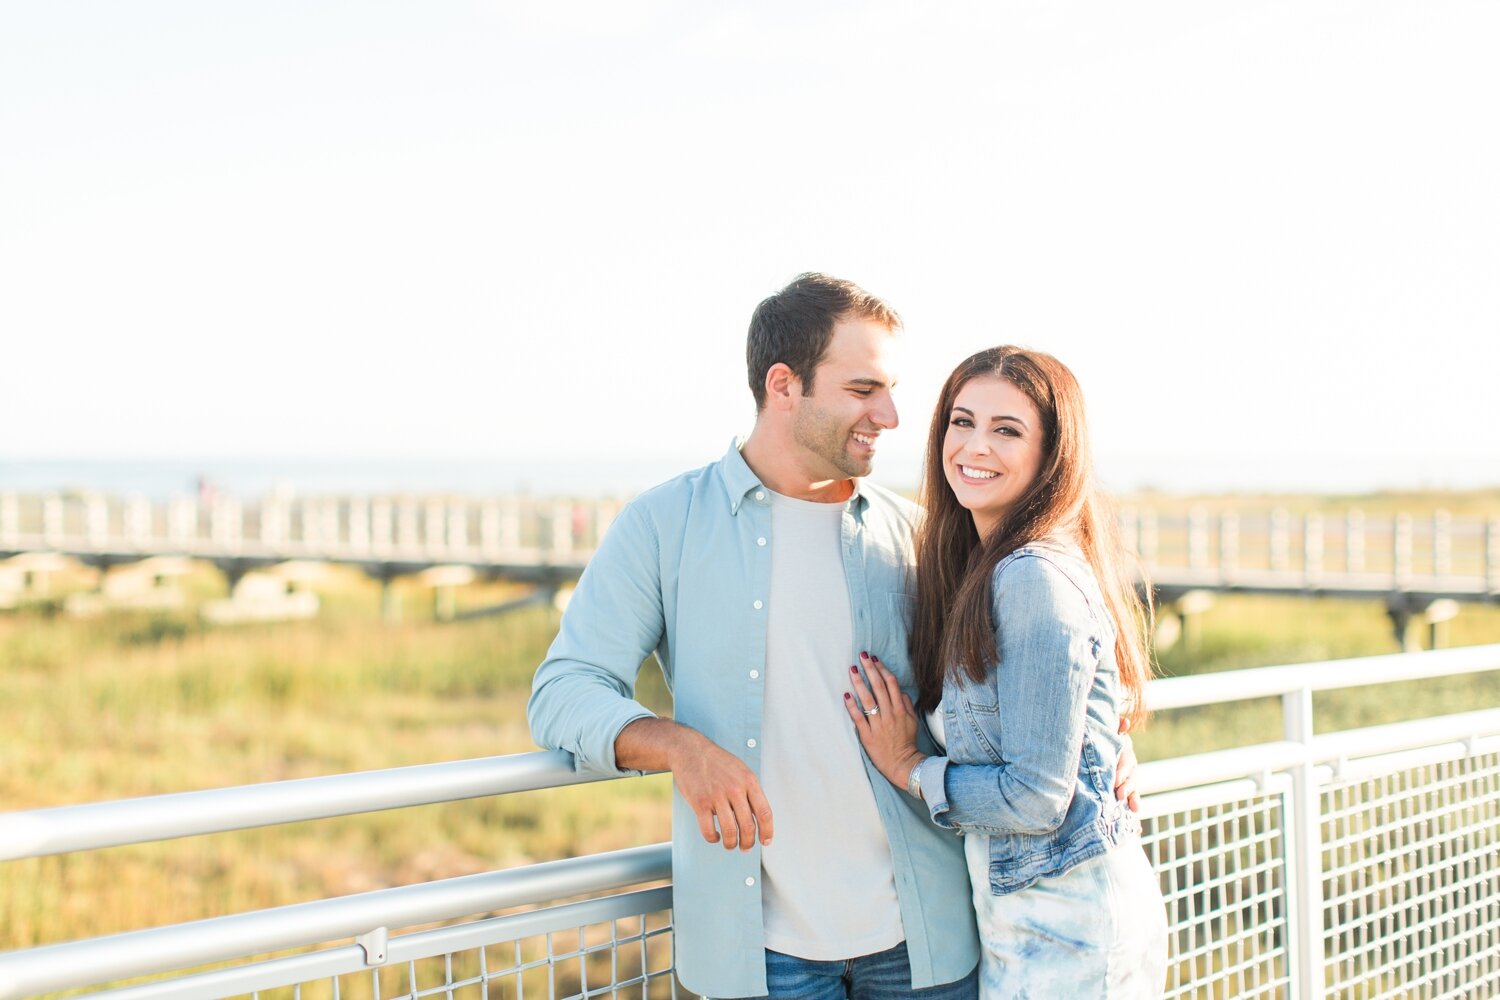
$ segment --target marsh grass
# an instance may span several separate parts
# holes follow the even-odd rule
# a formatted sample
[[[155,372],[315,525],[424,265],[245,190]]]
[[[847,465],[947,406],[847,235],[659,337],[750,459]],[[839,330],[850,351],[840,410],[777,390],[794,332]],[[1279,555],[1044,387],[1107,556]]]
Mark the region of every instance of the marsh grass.
[[[87,574],[58,581],[49,597],[0,618],[0,812],[534,750],[523,716],[529,680],[558,626],[556,611],[538,606],[506,616],[445,624],[431,621],[431,595],[411,585],[398,590],[406,616],[398,625],[380,621],[377,586],[357,574],[334,572],[318,588],[324,611],[315,621],[222,628],[203,627],[192,610],[199,601],[223,595],[223,581],[206,569],[185,580],[187,611],[171,614],[115,614],[79,622],[59,614],[67,590],[91,585]],[[0,951],[655,842],[669,837],[669,783],[657,776],[0,864]],[[1161,654],[1163,672],[1170,675],[1394,651],[1388,623],[1379,605],[1226,596],[1203,616],[1200,643]],[[1500,677],[1481,676],[1319,696],[1320,730],[1500,704]],[[1143,760],[1280,737],[1276,704],[1269,703],[1163,713],[1137,739]],[[1450,626],[1454,645],[1500,641],[1500,607],[1471,607]],[[463,590],[460,607],[476,607],[514,596],[514,589],[492,583]],[[670,704],[657,670],[643,670],[641,700],[666,713]]]

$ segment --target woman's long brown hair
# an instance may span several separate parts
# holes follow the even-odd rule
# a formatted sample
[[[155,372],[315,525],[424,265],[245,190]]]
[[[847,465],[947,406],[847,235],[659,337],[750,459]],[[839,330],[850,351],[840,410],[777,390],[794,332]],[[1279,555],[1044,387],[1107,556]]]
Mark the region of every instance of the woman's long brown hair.
[[[1070,369],[1050,355],[1013,346],[1001,346],[979,352],[962,362],[946,380],[929,430],[921,498],[926,513],[916,533],[917,597],[910,647],[922,712],[932,710],[940,700],[945,673],[965,673],[978,682],[998,660],[991,588],[994,566],[1017,548],[1055,533],[1073,537],[1094,571],[1116,629],[1116,655],[1125,696],[1120,712],[1134,727],[1145,719],[1144,688],[1152,672],[1145,642],[1152,611],[1136,590],[1119,541],[1113,509],[1095,484],[1082,393]],[[1043,457],[1035,480],[1011,506],[990,536],[980,539],[971,512],[959,504],[945,477],[943,447],[956,395],[972,378],[1004,378],[1032,400],[1042,421]]]

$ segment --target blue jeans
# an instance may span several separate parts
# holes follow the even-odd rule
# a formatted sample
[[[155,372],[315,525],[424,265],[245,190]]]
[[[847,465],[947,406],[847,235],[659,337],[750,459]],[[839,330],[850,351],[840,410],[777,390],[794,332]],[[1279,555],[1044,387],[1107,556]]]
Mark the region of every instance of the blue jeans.
[[[919,998],[923,1000],[976,1000],[978,987],[978,967],[958,981],[913,991],[906,944],[903,942],[888,950],[847,960],[815,961],[766,950],[768,996],[754,1000],[896,1000],[900,998]]]

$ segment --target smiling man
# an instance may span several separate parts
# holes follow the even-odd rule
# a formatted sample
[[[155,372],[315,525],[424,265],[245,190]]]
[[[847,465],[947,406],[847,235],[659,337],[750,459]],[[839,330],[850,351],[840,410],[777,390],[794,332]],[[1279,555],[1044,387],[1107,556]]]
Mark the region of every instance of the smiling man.
[[[921,802],[893,788],[870,765],[842,708],[849,667],[865,650],[877,652],[908,688],[907,621],[913,504],[866,482],[881,433],[897,426],[891,351],[901,320],[888,305],[848,281],[806,273],[758,305],[746,342],[749,383],[758,408],[753,432],[717,462],[646,491],[620,513],[578,584],[556,639],[534,680],[529,715],[537,743],[573,752],[578,768],[614,773],[669,769],[674,774],[674,925],[678,974],[686,988],[712,997],[967,998],[976,994],[977,942],[961,840],[931,823]],[[674,721],[659,719],[631,697],[641,663],[654,651],[673,692]]]

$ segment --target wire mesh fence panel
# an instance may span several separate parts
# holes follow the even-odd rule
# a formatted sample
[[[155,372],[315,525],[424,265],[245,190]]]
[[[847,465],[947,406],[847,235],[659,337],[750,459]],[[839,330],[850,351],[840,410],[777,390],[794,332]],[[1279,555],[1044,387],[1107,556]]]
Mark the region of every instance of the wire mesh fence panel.
[[[1500,987],[1500,754],[1493,753],[1394,771],[1330,785],[1323,792],[1323,865],[1324,943],[1329,995],[1364,1000],[1496,996]]]
[[[397,962],[375,968],[238,995],[264,1000],[536,1000],[588,1000],[599,997],[639,1000],[673,1000],[679,993],[674,977],[670,910],[654,913],[622,917],[580,927],[557,930],[471,948]]]
[[[1161,814],[1143,821],[1143,845],[1160,878],[1168,917],[1169,948],[1166,998],[1268,998],[1285,996],[1289,977],[1286,941],[1286,839],[1284,834],[1282,794],[1273,792]]]

